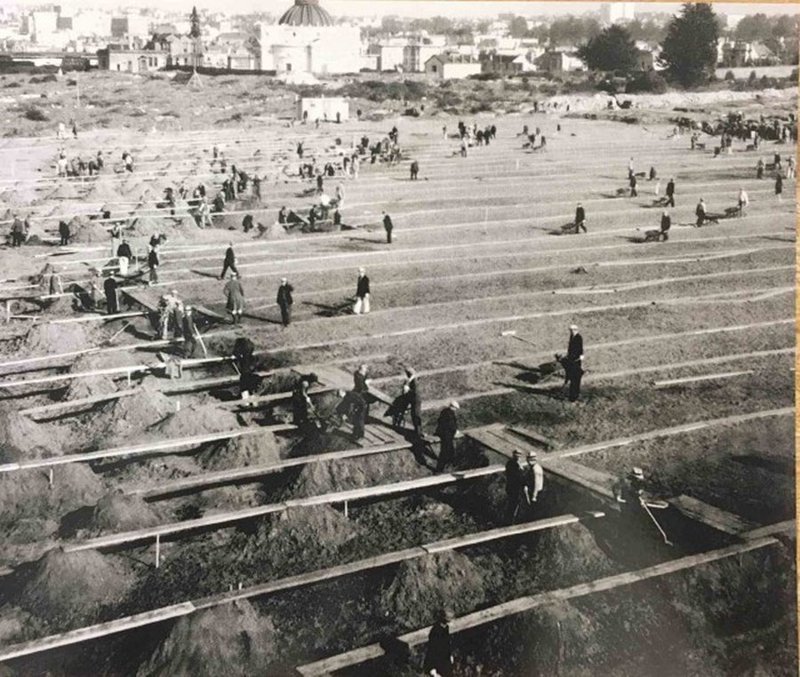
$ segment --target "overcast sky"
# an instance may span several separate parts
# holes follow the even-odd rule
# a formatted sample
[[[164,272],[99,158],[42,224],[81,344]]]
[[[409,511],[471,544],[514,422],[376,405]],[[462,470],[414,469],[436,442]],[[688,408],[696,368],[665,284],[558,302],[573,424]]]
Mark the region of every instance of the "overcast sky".
[[[509,2],[505,0],[319,0],[335,16],[376,16],[393,14],[410,17],[432,17],[437,15],[470,18],[491,16],[507,12],[530,16],[580,14],[597,9],[601,3],[566,0],[543,2]],[[294,0],[237,0],[234,4],[227,0],[61,0],[60,4],[69,10],[93,7],[108,9],[116,9],[122,7],[156,7],[174,11],[190,11],[193,4],[205,9],[240,13],[260,10],[279,15],[292,4]],[[746,14],[762,12],[767,14],[800,13],[800,7],[795,0],[780,4],[740,3],[714,3],[718,11],[728,14]],[[635,7],[641,13],[651,11],[676,12],[680,7],[680,3],[638,2]],[[0,7],[15,4],[31,7],[45,2],[13,0],[0,0]],[[59,0],[49,0],[57,4]]]

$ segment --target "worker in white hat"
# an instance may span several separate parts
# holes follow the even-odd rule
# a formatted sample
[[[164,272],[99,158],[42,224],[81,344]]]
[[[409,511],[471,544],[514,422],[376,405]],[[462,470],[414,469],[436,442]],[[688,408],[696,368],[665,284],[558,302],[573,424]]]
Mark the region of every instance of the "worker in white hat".
[[[645,479],[643,469],[637,466],[633,466],[625,478],[620,479],[615,485],[613,490],[616,501],[620,504],[620,508],[625,512],[630,513],[638,513],[642,508],[642,498],[644,491]]]
[[[524,490],[527,501],[529,507],[533,508],[537,501],[539,495],[544,487],[544,480],[543,467],[538,463],[536,451],[531,450],[527,452],[526,465],[524,469]]]
[[[583,367],[584,352],[583,351],[583,340],[577,325],[573,323],[569,327],[570,334],[566,356],[559,359],[565,371],[565,382],[569,384],[569,391],[568,395],[570,403],[578,400],[580,395],[581,380],[584,372]]]

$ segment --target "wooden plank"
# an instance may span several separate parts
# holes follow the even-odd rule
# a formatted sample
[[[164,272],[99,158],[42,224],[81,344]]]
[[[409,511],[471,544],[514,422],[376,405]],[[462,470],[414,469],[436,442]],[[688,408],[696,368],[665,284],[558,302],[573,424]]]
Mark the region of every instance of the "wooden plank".
[[[759,549],[776,545],[780,542],[770,537],[749,540],[729,547],[677,559],[635,571],[610,576],[566,588],[520,598],[471,613],[451,621],[449,625],[451,635],[541,607],[645,581]],[[385,654],[380,644],[376,643],[318,661],[297,667],[297,671],[305,677],[319,677],[381,657]],[[416,646],[427,642],[430,626],[399,636],[397,640],[409,646]]]
[[[124,398],[144,391],[140,388],[132,388],[111,393],[61,402],[24,409],[19,412],[20,414],[34,418],[39,414],[53,414],[59,412],[74,410],[78,410],[84,407],[106,401]]]
[[[130,616],[124,618],[63,633],[6,647],[0,649],[0,663],[17,658],[110,635],[131,630],[135,628],[162,622],[191,614],[197,610],[191,602],[186,602]]]
[[[669,387],[673,386],[707,381],[712,380],[721,380],[740,376],[753,374],[754,370],[744,370],[742,371],[736,371],[702,375],[701,376],[687,377],[668,380],[654,381],[653,386],[657,388]]]
[[[513,453],[518,450],[521,451],[521,446],[506,440],[501,434],[499,430],[491,430],[484,433],[484,438],[491,447],[494,450],[508,457],[513,456]]]
[[[289,424],[277,425],[235,430],[183,438],[176,438],[160,442],[146,443],[138,445],[116,447],[98,451],[67,455],[0,465],[0,473],[26,469],[32,469],[50,467],[75,463],[146,454],[164,453],[169,455],[179,449],[191,448],[210,442],[224,440],[266,432],[275,432],[294,429],[297,427]]]
[[[497,528],[475,534],[442,540],[422,547],[428,554],[432,554],[475,545],[495,540],[533,532],[604,517],[605,513],[598,511],[590,511],[582,517],[574,515],[564,515],[511,526]]]
[[[558,448],[559,444],[557,441],[547,437],[526,426],[508,426],[508,430],[515,434],[523,437],[548,450]]]
[[[669,504],[691,519],[698,521],[716,530],[732,535],[739,535],[755,528],[755,524],[739,516],[689,496],[682,495],[668,500]]]
[[[543,466],[546,471],[591,491],[604,498],[615,500],[612,488],[616,480],[614,476],[608,473],[590,468],[575,462],[563,459],[552,461],[546,458],[541,460]]]
[[[151,313],[158,313],[158,297],[154,300],[148,295],[139,290],[135,290],[129,287],[120,290],[121,296],[126,296],[130,301],[143,307]]]
[[[394,443],[366,449],[359,448],[326,453],[289,459],[271,464],[238,468],[210,473],[205,473],[160,484],[154,487],[143,487],[127,490],[126,494],[142,496],[146,499],[214,486],[257,479],[271,473],[280,472],[288,468],[315,463],[348,459],[408,449],[411,445],[407,443],[400,444]]]
[[[760,538],[768,536],[774,536],[785,535],[796,538],[797,536],[797,525],[795,520],[787,520],[781,522],[756,528],[741,535],[743,538],[750,539]]]

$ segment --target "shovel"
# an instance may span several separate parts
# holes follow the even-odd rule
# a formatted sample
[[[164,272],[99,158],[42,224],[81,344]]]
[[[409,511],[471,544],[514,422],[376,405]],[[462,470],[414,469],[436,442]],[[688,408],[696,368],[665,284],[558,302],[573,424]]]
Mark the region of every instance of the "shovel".
[[[501,332],[500,337],[509,337],[514,338],[522,342],[532,345],[536,346],[537,344],[525,338],[518,336],[516,330],[508,330]]]

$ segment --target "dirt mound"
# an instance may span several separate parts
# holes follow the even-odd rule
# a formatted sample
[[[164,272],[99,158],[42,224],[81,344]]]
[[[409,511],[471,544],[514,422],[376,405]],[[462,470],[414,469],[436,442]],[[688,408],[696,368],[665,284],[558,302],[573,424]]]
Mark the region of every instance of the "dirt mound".
[[[47,199],[52,200],[76,199],[81,197],[81,193],[76,186],[69,182],[62,182],[50,193],[47,195]]]
[[[148,432],[160,437],[184,437],[231,430],[240,428],[236,415],[229,411],[208,403],[193,403],[168,417],[151,428]]]
[[[73,400],[103,394],[114,393],[118,388],[113,379],[124,375],[120,374],[103,374],[81,377],[71,380],[65,395],[65,399]],[[113,352],[111,353],[95,353],[81,356],[74,360],[70,369],[70,373],[77,374],[127,366],[131,364],[131,357],[121,352]]]
[[[618,568],[614,563],[600,548],[588,528],[581,524],[573,524],[560,528],[543,531],[538,539],[531,558],[521,575],[536,578],[537,587],[544,589],[562,587],[575,582],[594,579],[617,572]]]
[[[292,490],[292,495],[296,497],[310,496],[335,491],[352,489],[394,482],[400,479],[412,479],[425,475],[425,469],[417,463],[410,451],[400,451],[354,459],[307,464],[299,474]]]
[[[35,563],[21,567],[15,572],[14,603],[21,608],[60,627],[89,622],[96,619],[101,608],[121,600],[127,592],[133,580],[132,574],[119,561],[92,550],[66,553],[60,550],[52,550]]]
[[[90,531],[95,533],[129,531],[158,525],[161,521],[157,514],[141,497],[116,492],[107,494],[98,501],[93,511],[90,523]]]
[[[128,237],[139,236],[147,237],[164,232],[163,220],[153,218],[150,216],[141,216],[136,218],[132,221],[130,227],[125,232]]]
[[[74,217],[69,223],[71,234],[71,241],[74,243],[93,243],[100,242],[105,243],[109,242],[109,234],[106,228],[106,224],[99,223],[80,217]]]
[[[457,552],[443,552],[405,562],[400,565],[392,583],[380,593],[380,607],[387,616],[393,618],[405,628],[414,629],[430,624],[443,609],[448,609],[457,615],[475,610],[485,600],[486,594],[482,574],[465,555]]]
[[[43,472],[34,472],[4,473],[0,478],[0,526],[13,525],[23,518],[40,519],[57,519],[67,512],[89,505],[93,505],[105,492],[102,481],[88,466],[81,464],[70,464],[54,469],[54,484],[50,488],[47,474]]]
[[[114,439],[123,439],[138,434],[143,430],[156,424],[166,418],[175,411],[175,403],[161,392],[145,385],[140,391],[133,395],[114,400],[106,405],[95,418],[97,427],[104,431],[105,436]]]
[[[120,195],[117,190],[117,184],[107,179],[100,179],[96,181],[86,196],[87,200],[99,202],[116,202],[120,200]]]
[[[0,463],[5,463],[42,456],[51,455],[46,453],[52,445],[52,441],[44,428],[28,417],[20,414],[13,407],[4,402],[0,409],[0,430],[2,434],[0,441]]]
[[[258,615],[250,603],[244,600],[197,613],[181,618],[149,659],[137,671],[137,677],[159,677],[166,674],[172,677],[214,677],[218,675],[233,677],[266,674],[275,650],[275,630],[271,621]]]
[[[57,325],[51,324],[37,324],[32,326],[24,337],[23,342],[18,348],[18,352],[31,355],[53,354],[76,351],[86,349],[96,345],[97,341],[95,331],[85,324],[78,323]]]
[[[260,434],[234,438],[205,450],[198,455],[198,462],[205,468],[211,470],[269,464],[277,462],[281,459],[274,435],[268,431]]]
[[[357,535],[357,528],[341,513],[328,506],[313,506],[306,508],[292,508],[280,514],[268,527],[267,540],[271,555],[276,561],[287,562],[291,561],[310,562],[317,561],[321,555],[332,553]]]

